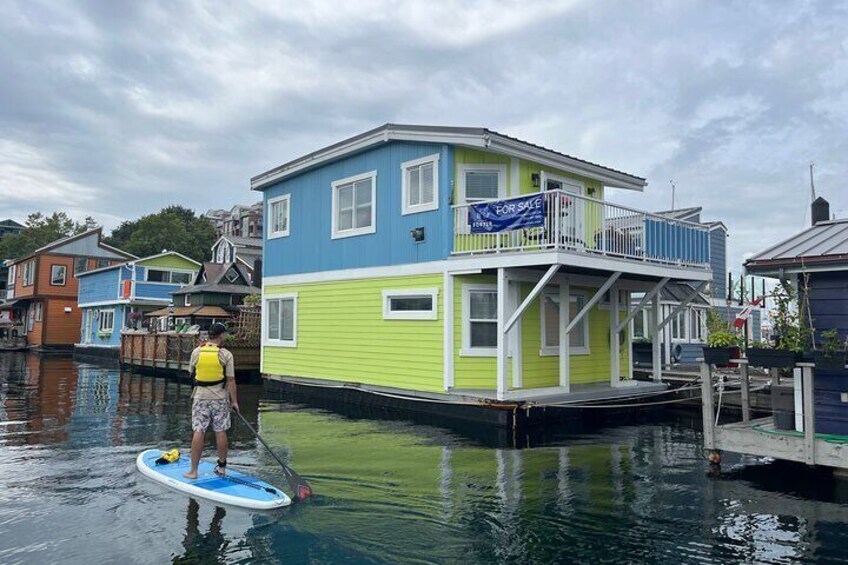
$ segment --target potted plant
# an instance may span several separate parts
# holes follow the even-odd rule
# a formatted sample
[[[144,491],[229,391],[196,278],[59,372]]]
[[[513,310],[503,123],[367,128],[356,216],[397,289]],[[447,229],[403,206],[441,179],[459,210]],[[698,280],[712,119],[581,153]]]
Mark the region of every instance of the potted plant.
[[[801,304],[797,304],[795,297],[795,292],[790,285],[779,285],[771,295],[772,300],[775,307],[769,314],[772,323],[773,335],[771,346],[759,347],[748,347],[746,354],[750,365],[768,368],[792,368],[809,343],[812,332],[806,325],[806,317]]]
[[[839,332],[835,329],[832,329],[821,332],[821,337],[823,338],[822,349],[814,351],[814,361],[816,370],[820,372],[835,373],[844,374],[846,362],[846,345],[845,341],[839,339]]]
[[[647,338],[641,337],[633,340],[632,351],[633,351],[634,361],[639,364],[645,364],[650,365],[653,361],[653,353],[652,342]]]
[[[704,361],[709,364],[720,366],[726,366],[730,364],[730,360],[739,357],[740,353],[738,336],[733,332],[725,330],[710,333],[706,339],[707,346],[703,348]]]

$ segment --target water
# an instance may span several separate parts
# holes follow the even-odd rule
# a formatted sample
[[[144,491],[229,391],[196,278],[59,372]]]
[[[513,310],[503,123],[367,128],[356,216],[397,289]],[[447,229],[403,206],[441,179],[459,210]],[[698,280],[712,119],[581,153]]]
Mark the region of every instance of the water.
[[[318,495],[313,502],[272,513],[252,512],[193,500],[146,479],[135,470],[134,456],[149,446],[184,447],[190,433],[189,388],[176,382],[73,361],[0,353],[0,563],[464,563],[812,563],[848,562],[848,509],[844,487],[805,467],[726,456],[723,476],[708,478],[700,447],[700,435],[686,419],[601,429],[580,435],[551,434],[546,445],[521,450],[492,447],[445,429],[402,421],[357,419],[305,406],[260,403],[260,387],[240,387],[241,409],[272,446],[311,482]],[[231,432],[231,463],[284,487],[275,463],[243,426]]]

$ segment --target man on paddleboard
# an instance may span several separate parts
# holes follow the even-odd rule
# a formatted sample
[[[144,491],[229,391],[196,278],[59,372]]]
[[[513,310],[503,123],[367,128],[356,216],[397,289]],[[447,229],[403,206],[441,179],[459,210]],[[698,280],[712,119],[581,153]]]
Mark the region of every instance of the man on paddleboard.
[[[218,459],[215,473],[225,474],[227,461],[228,447],[227,430],[231,427],[230,410],[239,410],[234,369],[234,361],[232,353],[222,347],[226,334],[226,327],[220,323],[213,323],[208,332],[209,338],[206,344],[199,346],[192,352],[190,360],[190,373],[194,386],[192,394],[192,413],[191,470],[183,476],[190,479],[197,478],[197,472],[203,448],[204,438],[207,429],[211,425],[215,435]]]

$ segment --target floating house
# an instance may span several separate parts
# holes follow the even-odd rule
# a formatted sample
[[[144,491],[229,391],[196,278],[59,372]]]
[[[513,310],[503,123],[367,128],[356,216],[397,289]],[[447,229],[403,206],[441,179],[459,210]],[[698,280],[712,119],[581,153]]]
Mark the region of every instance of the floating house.
[[[622,395],[661,388],[661,363],[654,363],[653,383],[632,380],[630,320],[648,306],[654,336],[671,318],[660,318],[659,293],[667,283],[692,282],[695,295],[711,280],[709,226],[617,205],[607,199],[610,188],[642,192],[645,179],[483,128],[416,126],[388,124],[308,154],[252,178],[251,187],[263,193],[265,225],[263,289],[263,369],[270,386],[347,387],[378,398],[415,398],[417,405],[457,402],[463,412],[469,404],[504,407],[491,412],[514,413],[517,406]],[[660,341],[654,340],[652,354],[660,359]],[[630,304],[633,293],[643,294],[638,304]]]
[[[171,292],[191,283],[200,268],[200,263],[176,252],[164,252],[157,255],[105,267],[79,274],[78,304],[82,314],[80,340],[76,345],[77,351],[88,354],[104,354],[117,357],[121,341],[122,329],[141,329],[145,314],[170,305],[172,300]]]
[[[247,274],[249,282],[254,280],[257,261],[261,260],[263,243],[261,238],[245,237],[225,235],[220,237],[212,247],[212,263],[221,264],[237,263],[242,271]]]
[[[58,240],[43,247],[24,257],[6,262],[9,269],[9,284],[6,295],[7,301],[1,308],[12,312],[11,319],[23,321],[23,331],[29,346],[45,349],[70,349],[79,342],[82,317],[78,302],[78,276],[87,271],[126,262],[137,257],[107,245],[101,241],[102,234],[101,227],[76,235]]]
[[[682,304],[693,291],[693,285],[685,283],[667,283],[660,292],[661,317],[665,318],[676,312],[661,333],[661,359],[664,365],[696,365],[702,357],[707,335],[706,327],[707,311],[712,309],[731,324],[748,304],[739,304],[728,287],[727,253],[728,229],[722,221],[701,221],[702,207],[689,207],[680,209],[656,212],[656,214],[678,220],[700,224],[707,228],[709,234],[711,279],[706,288],[691,299],[686,307],[680,308]],[[648,312],[644,311],[634,318],[633,337],[635,341],[635,362],[649,365],[651,361],[650,347],[644,344],[650,337],[648,330]],[[751,341],[762,340],[762,308],[753,306],[747,319],[748,335]]]
[[[172,291],[172,305],[145,314],[150,318],[162,318],[167,328],[196,326],[204,332],[215,322],[226,322],[236,315],[246,296],[260,294],[261,290],[251,284],[248,275],[240,264],[233,262],[223,264],[208,262],[202,264],[190,284]]]

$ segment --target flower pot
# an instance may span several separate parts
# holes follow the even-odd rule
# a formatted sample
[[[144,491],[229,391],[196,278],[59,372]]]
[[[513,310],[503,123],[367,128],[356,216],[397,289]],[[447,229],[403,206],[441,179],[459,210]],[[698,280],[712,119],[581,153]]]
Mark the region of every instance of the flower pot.
[[[634,360],[635,363],[646,365],[651,365],[653,361],[653,351],[651,343],[633,343],[632,348]]]
[[[730,359],[738,357],[739,353],[739,348],[734,346],[732,347],[703,347],[703,356],[706,363],[718,366],[728,366],[730,363]]]
[[[787,350],[764,348],[748,348],[747,355],[749,365],[767,368],[789,368],[794,367],[796,360],[796,353],[792,351]]]
[[[817,373],[837,374],[841,375],[848,374],[845,368],[846,360],[846,351],[838,352],[832,355],[826,355],[823,351],[814,352],[813,360],[815,364],[815,369]]]

